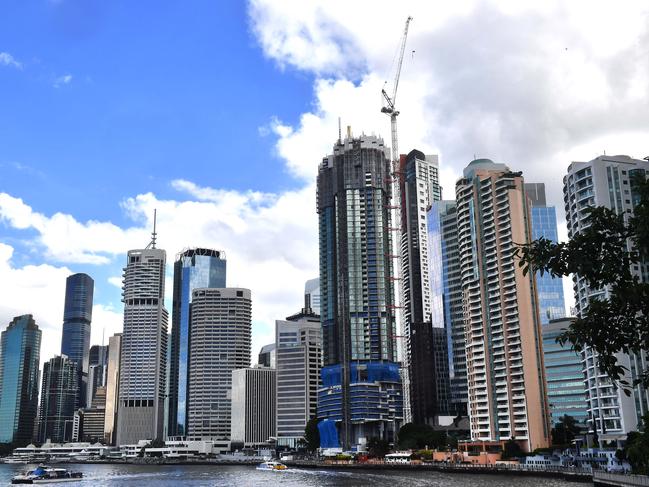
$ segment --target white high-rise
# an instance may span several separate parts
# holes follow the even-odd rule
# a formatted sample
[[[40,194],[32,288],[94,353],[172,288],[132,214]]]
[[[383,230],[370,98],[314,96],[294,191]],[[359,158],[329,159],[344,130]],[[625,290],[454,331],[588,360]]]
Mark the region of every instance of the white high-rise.
[[[232,371],[231,432],[231,441],[244,444],[246,446],[253,446],[267,443],[269,439],[275,436],[276,373],[275,369],[258,366],[253,368],[239,369]]]
[[[600,156],[588,162],[571,162],[564,180],[564,200],[569,238],[577,235],[587,227],[585,209],[592,206],[605,206],[620,214],[631,215],[638,196],[634,191],[634,176],[646,178],[649,173],[649,161],[634,159],[627,156]],[[609,441],[623,440],[628,432],[636,430],[640,419],[649,409],[649,396],[646,389],[636,386],[629,397],[622,390],[614,385],[608,377],[597,368],[597,356],[589,349],[582,354],[582,367],[585,375],[590,428],[596,427],[600,440]],[[608,289],[590,289],[585,280],[579,276],[573,276],[573,287],[578,315],[585,310],[590,299],[608,297]],[[626,379],[632,382],[637,371],[647,369],[647,354],[629,355],[620,353],[617,357],[618,363],[630,371]],[[633,266],[632,272],[645,282],[649,281],[649,266]]]
[[[190,326],[191,334],[188,369],[189,373],[188,383],[187,410],[188,435],[194,437],[207,437],[223,440],[230,439],[231,425],[231,394],[233,370],[251,367],[251,290],[236,288],[200,288],[193,291],[192,298]]]
[[[168,313],[164,306],[164,293],[166,252],[155,248],[155,239],[150,248],[129,251],[123,277],[124,326],[121,341],[121,350],[119,384],[119,400],[117,422],[117,445],[133,444],[142,439],[163,438],[164,405],[166,390],[166,369]]]

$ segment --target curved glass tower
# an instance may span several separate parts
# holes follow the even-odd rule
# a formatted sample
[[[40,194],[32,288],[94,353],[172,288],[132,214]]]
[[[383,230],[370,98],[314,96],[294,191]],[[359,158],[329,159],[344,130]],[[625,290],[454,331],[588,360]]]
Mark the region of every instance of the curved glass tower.
[[[31,315],[23,315],[15,318],[10,322],[6,330],[2,332],[0,340],[0,443],[12,443],[18,446],[24,446],[31,442],[38,405],[38,384],[41,336],[41,332]]]
[[[210,249],[196,248],[186,250],[178,254],[174,266],[174,280],[172,314],[171,351],[168,432],[169,436],[185,436],[187,432],[187,401],[188,371],[190,336],[190,313],[193,290],[200,288],[226,288],[226,261],[224,252]]]
[[[89,355],[94,285],[94,280],[85,273],[72,274],[67,278],[64,310],[63,329],[61,345],[61,354],[66,356],[77,364],[77,372],[79,376],[79,393],[77,397],[79,407],[85,406],[87,376],[89,368]]]

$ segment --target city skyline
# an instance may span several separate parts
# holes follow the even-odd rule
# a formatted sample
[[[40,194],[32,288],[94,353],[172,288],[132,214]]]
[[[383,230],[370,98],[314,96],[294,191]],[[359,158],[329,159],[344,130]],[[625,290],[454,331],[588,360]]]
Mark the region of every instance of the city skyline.
[[[648,127],[647,62],[640,54],[648,12],[638,5],[516,7],[510,4],[466,2],[461,6],[437,5],[433,15],[427,6],[405,3],[394,9],[376,7],[376,30],[353,26],[357,6],[332,10],[316,23],[322,5],[293,6],[264,3],[197,4],[191,12],[179,6],[153,10],[144,4],[128,16],[120,5],[82,7],[75,1],[6,6],[0,28],[6,34],[0,46],[0,125],[6,135],[0,155],[0,272],[9,277],[0,294],[0,320],[5,323],[21,314],[32,313],[44,333],[41,363],[57,354],[66,276],[80,271],[96,279],[92,345],[121,330],[119,273],[123,254],[140,243],[150,231],[153,207],[160,209],[161,246],[172,255],[191,244],[228,251],[232,265],[231,285],[253,288],[258,305],[253,316],[253,352],[272,340],[274,320],[293,311],[301,300],[301,283],[317,275],[317,245],[313,185],[317,161],[337,132],[337,121],[388,137],[389,125],[378,109],[381,84],[390,77],[390,62],[404,18],[414,16],[402,78],[400,129],[402,153],[415,147],[440,156],[440,178],[447,199],[462,167],[476,155],[491,157],[524,171],[527,180],[546,183],[550,205],[561,206],[561,184],[547,168],[563,173],[570,160],[587,160],[603,152],[644,157],[643,136]],[[617,57],[631,58],[630,71],[620,74]],[[132,23],[148,14],[157,18],[140,30]],[[465,37],[465,32],[482,32],[479,43]],[[245,159],[248,171],[225,161]],[[559,214],[560,239],[565,239],[564,215]],[[171,309],[169,285],[165,304]],[[89,21],[75,29],[81,17]],[[514,68],[521,76],[509,77]]]

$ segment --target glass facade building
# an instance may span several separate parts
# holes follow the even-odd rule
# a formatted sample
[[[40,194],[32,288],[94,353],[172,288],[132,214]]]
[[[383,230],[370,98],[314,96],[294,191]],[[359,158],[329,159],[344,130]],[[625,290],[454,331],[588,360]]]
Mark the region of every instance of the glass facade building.
[[[191,337],[190,318],[193,290],[200,288],[226,288],[226,265],[225,254],[221,251],[199,248],[186,250],[177,255],[174,265],[174,279],[172,317],[170,383],[168,421],[168,434],[172,436],[185,436],[187,432],[187,399],[189,354]]]
[[[562,345],[556,342],[557,337],[567,329],[574,318],[564,318],[562,319],[552,320],[542,327],[543,339],[543,347],[549,406],[552,425],[556,424],[565,414],[571,416],[583,426],[587,426],[588,412],[586,397],[586,392],[580,354],[572,350],[569,345]]]
[[[322,370],[322,385],[318,398],[318,414],[322,447],[335,447],[347,450],[374,436],[393,441],[403,417],[403,398],[395,337],[396,331],[392,265],[390,164],[387,150],[381,138],[366,135],[356,138],[349,135],[335,144],[333,153],[321,162],[317,179],[317,208],[319,219],[319,233],[321,308],[324,366]]]
[[[87,376],[89,369],[89,355],[94,287],[94,280],[86,274],[78,273],[67,277],[66,284],[62,338],[61,345],[61,354],[66,356],[71,360],[77,363],[77,372],[79,376],[79,388],[80,392],[77,396],[78,403],[76,407],[82,407],[86,405],[86,398]]]
[[[78,387],[78,380],[77,362],[69,359],[65,354],[53,358],[44,364],[41,392],[38,439],[42,443],[49,439],[54,443],[60,443],[72,440],[74,416],[76,410]]]
[[[0,443],[13,443],[17,446],[24,446],[31,442],[38,405],[38,390],[41,332],[31,315],[23,315],[13,319],[2,333],[0,339]]]
[[[543,237],[553,242],[558,242],[557,220],[555,207],[546,205],[545,185],[541,183],[525,183],[525,192],[531,201],[532,238],[535,240]],[[551,320],[565,317],[565,304],[562,281],[560,277],[554,278],[548,273],[543,274],[537,273],[536,278],[540,318],[543,326]]]

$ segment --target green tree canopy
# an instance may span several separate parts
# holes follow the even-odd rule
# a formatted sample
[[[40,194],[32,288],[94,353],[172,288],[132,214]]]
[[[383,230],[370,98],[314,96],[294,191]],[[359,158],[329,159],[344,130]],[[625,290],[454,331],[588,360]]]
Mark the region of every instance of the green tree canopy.
[[[635,204],[633,215],[627,213],[619,214],[605,207],[593,207],[583,210],[588,226],[572,237],[569,242],[557,243],[541,238],[529,244],[517,246],[516,251],[525,272],[549,273],[553,278],[575,274],[583,278],[591,289],[595,290],[604,288],[608,290],[607,296],[593,298],[566,332],[557,339],[561,344],[569,343],[579,352],[590,346],[598,354],[598,367],[624,388],[627,395],[631,386],[639,384],[649,387],[649,369],[639,371],[632,384],[624,378],[626,370],[617,360],[616,353],[638,353],[649,348],[649,284],[638,277],[640,267],[649,262],[649,181],[635,178],[630,186]]]
[[[565,414],[555,425],[552,431],[552,445],[570,445],[577,435],[581,433],[581,429],[577,420],[573,417]]]
[[[305,427],[305,431],[304,438],[306,442],[307,449],[312,452],[317,450],[320,446],[320,436],[318,426],[318,421],[317,417],[312,417],[307,423]]]
[[[506,442],[503,447],[502,459],[506,459],[519,458],[525,455],[524,451],[523,451],[518,442],[515,441],[514,438],[512,438]]]
[[[443,431],[435,431],[431,426],[426,424],[422,425],[412,423],[408,423],[400,428],[398,435],[398,447],[404,449],[439,449],[446,448],[448,441],[447,434]]]
[[[388,441],[374,437],[368,440],[367,445],[368,452],[370,456],[377,458],[383,458],[390,450]]]
[[[618,457],[622,460],[627,460],[631,466],[634,474],[649,475],[649,430],[647,426],[649,425],[649,412],[643,418],[644,429],[639,432],[632,432],[628,433],[625,445],[623,450],[618,452]]]

